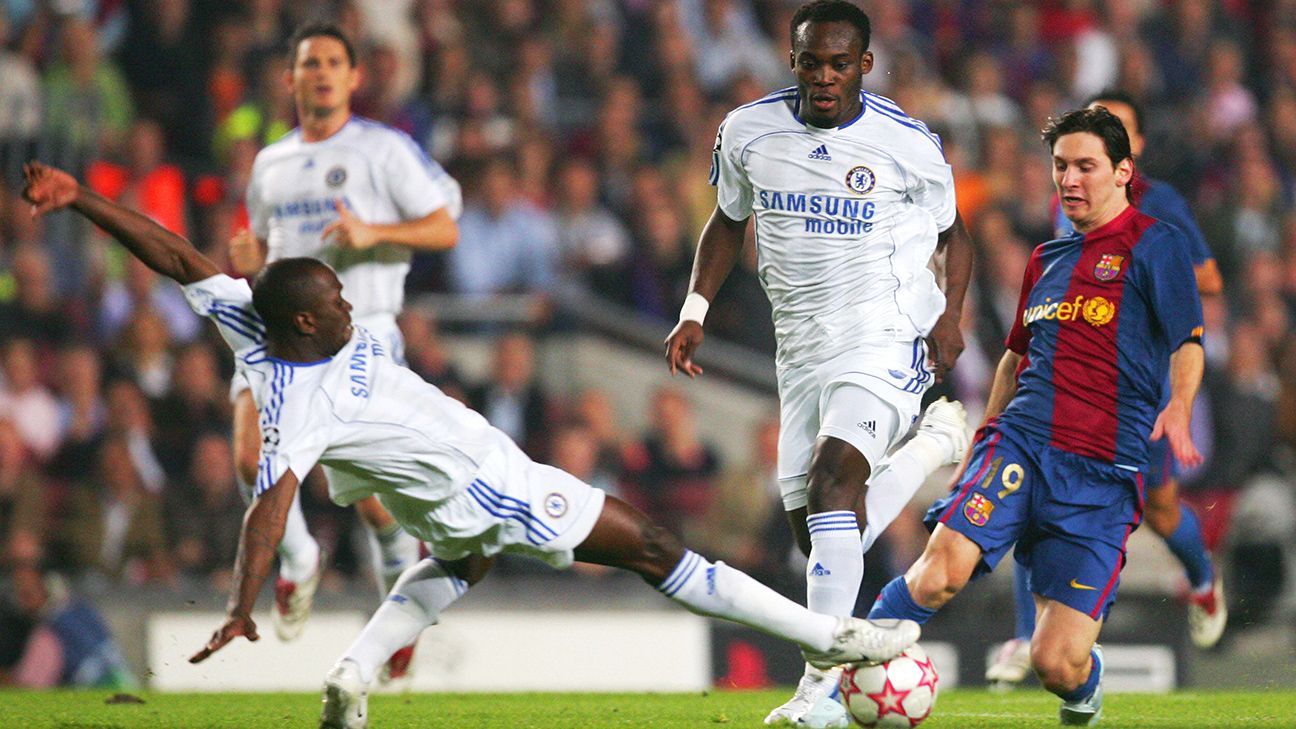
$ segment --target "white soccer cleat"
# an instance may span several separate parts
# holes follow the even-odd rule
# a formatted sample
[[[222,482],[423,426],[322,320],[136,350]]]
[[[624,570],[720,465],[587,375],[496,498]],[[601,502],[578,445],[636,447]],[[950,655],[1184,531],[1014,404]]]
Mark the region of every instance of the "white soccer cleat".
[[[1095,644],[1094,649],[1099,657],[1099,680],[1093,694],[1086,699],[1078,702],[1063,702],[1059,710],[1059,717],[1062,725],[1075,726],[1094,726],[1100,721],[1102,714],[1103,693],[1102,680],[1105,669],[1105,663],[1101,660],[1103,653],[1101,646]]]
[[[272,623],[279,639],[286,642],[294,640],[301,635],[310,614],[314,597],[324,570],[324,553],[321,551],[317,567],[310,577],[300,582],[293,582],[280,577],[275,581],[275,601],[272,613]]]
[[[1222,580],[1217,574],[1209,589],[1189,596],[1188,612],[1189,634],[1194,645],[1203,650],[1212,648],[1218,643],[1225,629],[1228,617],[1228,613]]]
[[[919,432],[925,432],[950,445],[951,449],[946,464],[956,464],[960,462],[968,448],[970,437],[968,430],[965,407],[958,401],[949,401],[944,396],[928,404],[919,426]]]
[[[818,652],[802,649],[806,662],[819,669],[826,670],[846,663],[867,662],[881,663],[897,656],[916,642],[922,630],[915,621],[893,619],[867,620],[850,617],[840,617],[833,633],[833,645],[826,651]]]
[[[993,659],[987,667],[985,677],[992,691],[1008,691],[1024,681],[1031,669],[1029,641],[1013,638],[1003,643]]]
[[[838,682],[841,674],[840,667],[823,671],[808,665],[806,671],[799,683],[793,697],[787,702],[771,711],[764,721],[765,725],[805,727],[812,729],[844,729],[850,726],[850,718],[845,708],[837,699],[839,692]]]
[[[368,724],[367,699],[367,689],[360,675],[359,669],[354,660],[343,658],[330,671],[325,680],[322,697],[323,704],[320,722],[320,729],[366,729]]]

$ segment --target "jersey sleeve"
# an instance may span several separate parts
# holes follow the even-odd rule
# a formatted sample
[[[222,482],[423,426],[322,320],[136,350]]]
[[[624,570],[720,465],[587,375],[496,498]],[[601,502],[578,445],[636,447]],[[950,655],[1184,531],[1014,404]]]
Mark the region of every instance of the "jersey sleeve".
[[[1038,247],[1030,258],[1024,272],[1022,285],[1013,323],[1005,342],[1006,348],[1020,355],[1026,354],[1031,336],[1030,331],[1024,321],[1025,308],[1031,291],[1041,275],[1040,251]]]
[[[187,302],[194,312],[215,322],[221,335],[235,353],[265,343],[265,326],[253,307],[251,289],[245,280],[231,278],[223,273],[182,287]]]
[[[1185,199],[1167,183],[1162,183],[1166,187],[1161,192],[1157,208],[1144,210],[1147,214],[1172,224],[1183,233],[1191,263],[1195,266],[1201,265],[1215,258],[1209,248],[1201,231],[1197,224]]]
[[[1203,330],[1203,317],[1200,296],[1197,289],[1195,272],[1189,256],[1189,245],[1183,230],[1164,224],[1157,239],[1151,241],[1145,254],[1137,259],[1140,270],[1140,283],[1154,316],[1159,323],[1168,350],[1173,352],[1192,337],[1201,337]]]
[[[951,166],[946,162],[937,136],[927,131],[923,127],[912,132],[913,141],[906,157],[911,187],[910,194],[914,202],[929,212],[935,220],[938,231],[945,231],[953,224],[957,212],[954,180]]]
[[[311,402],[285,399],[284,390],[291,381],[291,366],[276,364],[265,406],[261,409],[260,426],[262,437],[261,452],[254,495],[260,496],[279,481],[289,469],[301,482],[320,459],[328,444],[327,417],[311,418]]]
[[[712,157],[711,184],[717,187],[717,206],[723,214],[732,220],[739,221],[748,219],[752,213],[753,193],[752,188],[741,162],[741,149],[733,129],[733,119],[732,115],[722,122],[718,131]]]
[[[457,220],[462,211],[462,198],[460,186],[439,164],[429,158],[422,148],[403,132],[391,130],[391,147],[386,164],[382,169],[383,178],[388,181],[388,192],[404,220],[418,219],[444,208]]]

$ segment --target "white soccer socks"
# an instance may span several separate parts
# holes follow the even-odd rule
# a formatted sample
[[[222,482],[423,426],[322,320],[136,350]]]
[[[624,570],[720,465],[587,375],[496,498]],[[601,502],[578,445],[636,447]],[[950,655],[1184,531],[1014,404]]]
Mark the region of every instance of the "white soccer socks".
[[[342,658],[354,660],[366,685],[372,682],[381,666],[398,650],[414,642],[423,629],[438,622],[440,613],[468,591],[468,583],[450,574],[435,559],[427,558],[404,573]]]
[[[374,574],[381,595],[386,596],[404,571],[419,561],[419,541],[407,533],[397,523],[393,522],[383,529],[370,528],[370,544]]]
[[[816,651],[827,651],[833,644],[833,635],[837,622],[836,617],[812,613],[742,572],[720,562],[712,563],[694,552],[686,550],[685,555],[669,576],[656,589],[698,614],[733,621],[794,642]]]
[[[864,569],[862,543],[855,512],[844,510],[810,514],[807,519],[811,543],[811,550],[806,567],[807,587],[807,606],[812,612],[833,616],[849,616],[853,613]]]

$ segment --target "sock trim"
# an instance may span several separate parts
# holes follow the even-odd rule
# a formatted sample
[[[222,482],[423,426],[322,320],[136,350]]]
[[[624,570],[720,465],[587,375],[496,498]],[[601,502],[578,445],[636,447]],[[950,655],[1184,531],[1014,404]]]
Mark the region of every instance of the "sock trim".
[[[826,532],[851,530],[859,532],[856,514],[852,511],[833,511],[818,513],[808,516],[806,521],[810,535]]]
[[[701,556],[690,550],[686,550],[684,555],[671,573],[656,589],[660,592],[670,597],[674,597],[679,590],[686,584],[703,560]]]

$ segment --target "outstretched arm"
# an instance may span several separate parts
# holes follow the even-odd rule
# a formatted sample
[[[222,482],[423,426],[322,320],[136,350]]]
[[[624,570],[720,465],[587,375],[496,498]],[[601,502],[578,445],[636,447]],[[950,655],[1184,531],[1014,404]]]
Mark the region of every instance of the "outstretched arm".
[[[702,373],[702,369],[692,362],[692,356],[703,341],[702,323],[701,318],[735,264],[742,249],[748,220],[735,221],[729,218],[717,207],[702,232],[695,258],[685,310],[681,312],[681,319],[666,340],[666,355],[672,376],[678,370],[692,377]]]
[[[963,304],[970,279],[974,256],[972,242],[960,215],[957,214],[951,226],[939,235],[936,251],[945,253],[945,287],[946,308],[934,326],[928,338],[931,360],[938,383],[944,376],[954,365],[964,348],[964,343],[960,328]]]
[[[24,166],[25,188],[22,196],[33,205],[33,216],[66,207],[72,208],[106,231],[150,268],[182,284],[194,283],[220,273],[220,269],[182,237],[176,235],[144,216],[114,203],[79,183],[67,172],[36,162]]]
[[[251,613],[264,582],[268,577],[276,550],[282,538],[288,512],[299,484],[296,475],[287,469],[281,478],[253,502],[245,517],[239,543],[235,575],[236,588],[229,601],[227,621],[214,632],[207,644],[190,658],[190,663],[199,663],[240,635],[253,642],[259,638]]]

